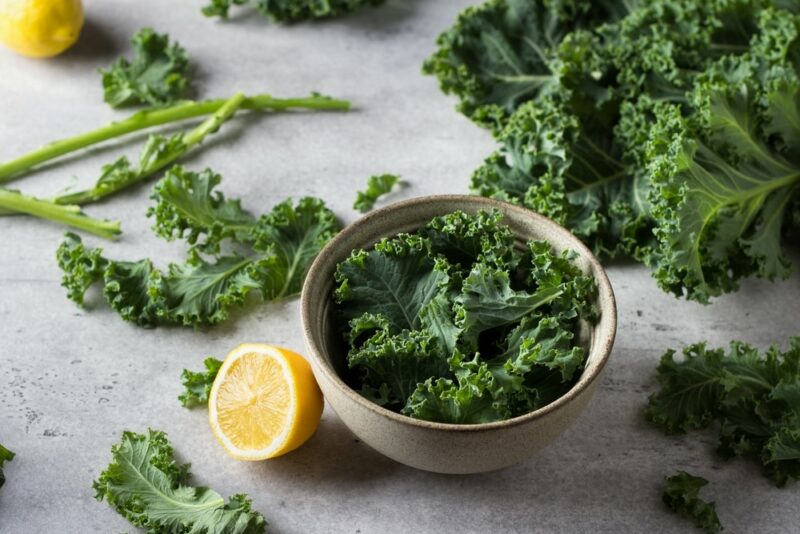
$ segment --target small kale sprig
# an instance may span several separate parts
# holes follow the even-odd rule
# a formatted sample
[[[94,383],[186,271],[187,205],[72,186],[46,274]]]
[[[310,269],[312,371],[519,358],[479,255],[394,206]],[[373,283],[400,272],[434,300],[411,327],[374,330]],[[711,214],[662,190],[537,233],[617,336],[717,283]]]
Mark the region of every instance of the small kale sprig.
[[[15,457],[15,453],[9,450],[0,443],[0,487],[4,486],[5,480],[5,475],[3,469],[4,463],[11,460]]]
[[[657,370],[661,389],[650,397],[646,415],[649,420],[674,434],[707,427],[719,420],[720,436],[719,453],[725,457],[751,455],[759,457],[766,473],[778,486],[785,486],[789,481],[800,479],[800,337],[791,338],[789,350],[782,352],[774,346],[763,353],[744,343],[732,342],[728,353],[721,349],[709,349],[702,343],[685,347],[683,361],[676,361],[674,351],[670,350],[662,358]]]
[[[379,198],[384,195],[389,194],[397,184],[402,183],[399,176],[390,174],[383,174],[369,177],[366,190],[357,192],[357,198],[352,207],[361,213],[365,213],[371,210]]]
[[[265,301],[296,295],[300,290],[308,267],[318,252],[341,227],[335,217],[319,198],[306,197],[293,204],[289,199],[278,204],[268,213],[256,218],[241,209],[238,201],[227,201],[212,189],[220,180],[210,169],[198,174],[175,166],[154,189],[155,206],[148,212],[156,218],[155,227],[157,234],[168,239],[186,237],[192,246],[188,260],[182,264],[171,264],[165,272],[158,270],[149,259],[134,261],[116,261],[103,257],[101,248],[87,249],[77,235],[69,233],[57,253],[58,263],[64,273],[63,284],[72,300],[81,305],[86,291],[95,283],[101,283],[108,304],[125,319],[146,327],[169,324],[196,326],[215,324],[227,319],[231,308],[243,304],[252,291]],[[250,251],[223,255],[219,253],[223,239]]]
[[[170,40],[168,34],[159,34],[150,28],[143,28],[133,35],[131,42],[135,56],[131,61],[121,57],[107,69],[101,69],[104,99],[111,107],[116,108],[138,104],[161,105],[173,103],[184,96],[189,86],[187,74],[189,64],[187,52],[176,42],[170,45]]]
[[[204,361],[205,370],[196,372],[186,369],[183,370],[181,376],[181,382],[184,387],[184,391],[179,395],[178,399],[184,407],[189,407],[202,406],[207,404],[212,385],[216,377],[223,362],[213,357],[207,357]]]
[[[596,282],[573,265],[571,252],[556,253],[548,242],[530,241],[524,253],[515,250],[515,238],[497,211],[470,214],[457,212],[436,218],[416,232],[383,239],[371,250],[357,250],[337,267],[335,296],[348,349],[348,362],[362,393],[373,401],[416,418],[451,423],[482,423],[517,416],[553,402],[573,385],[585,361],[585,351],[576,339],[582,321],[595,320]]]
[[[136,527],[145,529],[151,533],[163,533],[190,532],[200,534],[256,534],[265,532],[266,521],[260,513],[251,509],[251,501],[246,495],[238,494],[233,496],[226,502],[222,496],[209,488],[188,486],[190,464],[178,464],[174,459],[173,450],[164,432],[150,429],[145,435],[127,431],[123,432],[121,442],[111,447],[112,461],[93,483],[96,497],[100,501],[105,500]]]
[[[684,471],[679,471],[674,476],[666,477],[662,500],[672,511],[692,519],[696,527],[703,530],[708,534],[714,534],[722,530],[722,526],[717,515],[714,502],[707,502],[698,498],[699,490],[708,484],[707,480],[701,477],[694,476]]]

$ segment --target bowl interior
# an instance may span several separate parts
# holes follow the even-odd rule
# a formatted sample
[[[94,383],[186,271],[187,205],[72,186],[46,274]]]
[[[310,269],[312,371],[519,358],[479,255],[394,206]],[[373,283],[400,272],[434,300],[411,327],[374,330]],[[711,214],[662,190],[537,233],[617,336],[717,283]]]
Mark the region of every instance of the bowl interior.
[[[577,341],[587,349],[588,354],[584,370],[574,385],[565,395],[543,408],[501,423],[527,418],[542,411],[554,409],[575,391],[588,385],[600,372],[610,352],[616,328],[616,309],[613,293],[605,272],[589,250],[570,232],[548,219],[529,210],[505,202],[473,196],[446,195],[420,198],[398,203],[371,213],[346,228],[326,246],[312,265],[303,288],[302,307],[303,326],[315,369],[326,374],[342,391],[357,402],[364,403],[394,419],[399,418],[411,424],[435,425],[458,428],[491,426],[498,423],[488,423],[477,425],[455,425],[422,421],[405,416],[381,407],[364,398],[352,389],[353,377],[346,363],[347,347],[341,335],[332,294],[335,287],[334,275],[337,264],[347,258],[355,248],[369,249],[381,239],[401,233],[414,231],[435,217],[460,210],[470,213],[495,208],[500,210],[505,216],[504,222],[517,237],[519,247],[532,238],[548,240],[557,252],[567,249],[576,251],[575,264],[584,272],[594,276],[598,285],[597,305],[601,314],[597,324],[582,323]]]

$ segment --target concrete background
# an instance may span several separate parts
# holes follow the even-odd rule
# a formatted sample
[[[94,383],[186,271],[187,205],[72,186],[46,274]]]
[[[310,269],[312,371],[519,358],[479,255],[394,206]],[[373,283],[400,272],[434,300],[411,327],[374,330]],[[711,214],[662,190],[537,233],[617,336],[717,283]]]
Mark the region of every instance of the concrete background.
[[[691,529],[688,523],[668,513],[660,501],[662,477],[684,468],[712,480],[704,495],[717,501],[719,515],[729,532],[798,532],[799,486],[781,490],[770,485],[753,461],[723,462],[714,455],[714,432],[669,438],[643,421],[642,410],[654,384],[655,364],[665,349],[704,339],[716,346],[737,338],[763,347],[800,333],[800,275],[782,283],[746,282],[741,291],[706,307],[676,300],[660,291],[642,266],[614,265],[608,269],[618,297],[620,320],[616,347],[594,401],[579,421],[553,444],[526,463],[495,473],[463,477],[428,474],[394,463],[359,443],[329,409],[311,442],[290,455],[260,464],[231,461],[209,433],[205,410],[184,410],[177,401],[181,368],[199,368],[205,355],[222,356],[241,341],[263,341],[303,350],[297,302],[252,306],[229,322],[204,332],[175,328],[143,330],[119,320],[94,293],[86,310],[77,309],[64,295],[54,254],[65,229],[35,219],[17,217],[0,220],[0,441],[19,454],[6,468],[7,483],[0,491],[0,533],[117,532],[132,529],[107,504],[94,501],[91,482],[105,466],[122,430],[164,429],[182,458],[193,463],[194,483],[208,485],[224,495],[246,491],[277,533],[512,532],[675,532]],[[313,194],[324,198],[346,223],[355,219],[352,198],[371,173],[400,173],[411,185],[390,200],[435,193],[466,192],[469,174],[494,147],[490,136],[453,111],[455,101],[440,94],[434,79],[420,75],[420,62],[433,51],[435,38],[470,1],[393,0],[383,7],[331,22],[279,28],[243,11],[227,24],[208,20],[199,13],[200,2],[86,0],[87,24],[81,41],[67,54],[49,61],[26,60],[0,49],[0,161],[50,141],[81,132],[122,116],[103,105],[98,69],[128,50],[127,38],[146,24],[180,41],[193,57],[199,97],[225,97],[238,90],[292,96],[316,90],[354,101],[357,110],[347,114],[289,114],[235,119],[184,163],[197,170],[208,165],[224,176],[223,190],[258,213],[286,197]],[[150,186],[141,186],[88,210],[95,216],[121,219],[124,233],[116,243],[103,243],[111,257],[134,259],[149,255],[160,265],[183,257],[183,246],[156,239],[145,216]],[[122,152],[135,155],[144,136],[36,172],[18,184],[27,192],[46,195],[70,185],[91,184],[101,166]]]

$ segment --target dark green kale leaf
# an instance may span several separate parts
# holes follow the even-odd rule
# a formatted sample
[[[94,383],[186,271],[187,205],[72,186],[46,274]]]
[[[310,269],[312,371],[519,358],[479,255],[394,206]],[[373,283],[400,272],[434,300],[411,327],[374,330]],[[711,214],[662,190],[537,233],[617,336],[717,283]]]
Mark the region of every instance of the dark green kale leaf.
[[[290,23],[308,19],[319,19],[340,16],[357,10],[367,6],[374,6],[380,4],[384,0],[254,0],[255,8],[273,21]],[[227,20],[229,11],[232,6],[239,6],[249,4],[252,0],[210,0],[209,4],[203,7],[202,11],[205,16],[218,16]]]
[[[625,8],[615,2],[593,2],[577,0],[554,1],[536,0],[491,0],[481,5],[468,8],[460,15],[454,26],[440,35],[437,42],[439,48],[424,64],[423,71],[438,77],[442,92],[459,96],[458,110],[477,123],[499,132],[508,117],[524,102],[536,99],[558,89],[563,85],[568,87],[586,85],[586,78],[592,81],[595,62],[592,44],[585,34],[569,35],[575,30],[624,15]]]
[[[706,479],[694,476],[684,471],[678,471],[676,475],[664,478],[666,482],[662,499],[665,504],[673,511],[693,520],[695,526],[709,534],[717,533],[723,529],[716,512],[714,502],[709,503],[698,498],[699,490],[709,483]]]
[[[6,479],[4,474],[3,467],[5,462],[10,461],[15,457],[15,453],[9,450],[0,443],[0,488],[4,485]]]
[[[658,368],[658,378],[661,389],[650,397],[646,415],[649,420],[661,426],[668,432],[679,432],[706,427],[716,420],[720,422],[720,443],[718,451],[724,456],[736,456],[747,455],[759,457],[766,473],[778,486],[784,486],[791,480],[800,479],[800,444],[798,432],[800,425],[800,338],[791,338],[789,350],[782,352],[773,346],[762,355],[757,349],[740,342],[733,342],[728,353],[721,349],[707,349],[703,343],[684,348],[684,359],[676,362],[674,351],[669,351],[664,355]]]
[[[455,372],[456,379],[431,377],[419,384],[408,399],[402,413],[415,418],[438,422],[456,424],[476,424],[490,422],[510,418],[511,414],[507,406],[504,392],[485,362],[479,362],[477,356],[470,362],[457,361]]]
[[[122,441],[112,447],[112,461],[93,483],[96,497],[100,501],[105,500],[133,525],[153,533],[163,534],[179,532],[190,532],[200,534],[256,534],[265,532],[266,521],[259,512],[251,510],[251,501],[246,495],[238,494],[231,497],[227,502],[219,494],[208,488],[188,486],[189,464],[179,464],[175,462],[172,448],[164,432],[149,429],[146,435],[123,431]]]
[[[181,382],[184,387],[184,391],[179,395],[178,399],[184,407],[193,407],[207,404],[211,388],[221,366],[223,362],[213,357],[207,357],[204,361],[205,371],[195,372],[184,368],[181,374]]]
[[[400,182],[400,177],[396,175],[388,174],[369,176],[366,190],[357,192],[357,197],[352,208],[362,213],[370,211],[380,197],[391,192],[394,187]]]
[[[198,327],[227,320],[231,308],[242,305],[252,291],[265,300],[274,300],[298,294],[310,263],[322,248],[339,229],[339,224],[321,200],[306,197],[294,205],[288,200],[276,205],[271,212],[262,216],[239,243],[252,248],[251,254],[219,256],[208,261],[193,250],[184,264],[171,264],[166,273],[155,268],[150,260],[130,261],[114,261],[103,257],[101,249],[87,249],[76,235],[68,233],[57,254],[59,265],[64,272],[63,284],[68,290],[68,297],[80,305],[88,288],[96,282],[102,283],[105,297],[111,307],[124,319],[145,327],[174,324]],[[209,227],[222,228],[218,234],[205,234],[237,239],[237,232],[224,232],[226,221],[220,220],[218,225],[212,221]],[[207,189],[208,204],[216,200]]]
[[[132,61],[120,57],[109,69],[100,69],[104,91],[104,100],[114,108],[139,104],[160,105],[169,104],[178,100],[185,94],[189,86],[187,75],[189,62],[185,50],[177,43],[170,44],[168,34],[159,34],[150,28],[144,28],[135,33],[131,40],[135,55]]]
[[[360,250],[354,251],[349,258],[337,266],[336,280],[339,285],[335,293],[336,300],[340,305],[343,317],[347,322],[368,313],[382,315],[388,322],[388,331],[393,333],[420,328],[420,311],[435,297],[442,286],[447,284],[449,278],[447,272],[440,268],[429,253],[429,241],[416,235],[402,234],[391,240],[385,239],[375,245],[375,249],[368,251]]]
[[[498,211],[456,212],[435,218],[415,232],[381,240],[373,250],[357,250],[337,267],[337,309],[357,387],[370,400],[415,418],[449,423],[466,424],[494,421],[521,415],[553,402],[575,383],[587,355],[576,337],[582,322],[595,321],[596,283],[574,264],[575,256],[568,251],[558,255],[547,242],[530,241],[525,249],[516,247],[516,239]]]
[[[379,389],[384,383],[389,388],[386,403],[401,408],[420,383],[432,376],[450,376],[447,354],[441,351],[437,345],[434,336],[423,330],[405,330],[398,334],[390,334],[387,327],[373,334],[362,346],[348,354],[348,363],[350,367],[358,370],[365,386]]]

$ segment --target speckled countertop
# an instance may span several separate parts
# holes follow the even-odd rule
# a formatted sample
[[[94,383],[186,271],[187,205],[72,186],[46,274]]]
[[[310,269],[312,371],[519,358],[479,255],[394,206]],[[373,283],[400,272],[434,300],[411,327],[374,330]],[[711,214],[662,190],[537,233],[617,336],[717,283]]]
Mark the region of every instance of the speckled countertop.
[[[643,421],[642,412],[660,354],[667,348],[705,339],[717,346],[737,337],[762,347],[800,333],[800,274],[781,284],[754,281],[709,307],[679,301],[659,291],[644,267],[618,264],[608,269],[619,303],[619,329],[615,349],[593,402],[572,428],[528,462],[496,473],[468,476],[446,476],[417,471],[386,459],[362,444],[327,409],[317,433],[302,449],[276,460],[257,464],[232,462],[211,436],[204,410],[187,411],[176,402],[181,368],[199,367],[205,355],[222,355],[242,341],[272,342],[303,351],[298,301],[256,306],[219,327],[199,332],[181,329],[143,330],[123,322],[94,297],[83,311],[66,299],[53,255],[64,230],[45,222],[15,216],[1,220],[0,249],[0,441],[19,454],[6,470],[8,481],[0,491],[0,533],[117,532],[131,529],[109,506],[94,500],[90,482],[109,461],[109,450],[123,429],[159,428],[167,431],[181,459],[193,462],[194,480],[225,494],[248,492],[276,533],[521,532],[683,532],[690,526],[666,511],[660,502],[661,477],[684,468],[712,480],[707,490],[729,532],[797,532],[800,488],[775,489],[749,460],[725,462],[715,457],[713,432],[669,438]],[[224,176],[223,190],[259,213],[289,195],[315,194],[325,199],[346,223],[353,220],[352,197],[371,173],[400,173],[411,185],[392,198],[466,191],[470,173],[493,148],[491,137],[454,111],[454,101],[440,94],[434,79],[420,75],[420,63],[434,48],[434,39],[469,2],[460,0],[390,0],[386,6],[327,23],[277,27],[249,15],[224,25],[201,17],[198,2],[86,0],[87,24],[81,42],[67,54],[50,61],[30,61],[0,50],[0,161],[52,140],[84,131],[120,117],[103,104],[97,70],[126,50],[127,37],[148,24],[180,41],[191,54],[202,97],[224,97],[238,90],[289,96],[319,91],[354,101],[353,113],[273,115],[235,119],[184,163],[194,168],[209,166]],[[94,215],[122,220],[124,235],[115,243],[103,244],[113,256],[132,259],[148,256],[164,263],[181,258],[183,247],[156,239],[145,216],[149,188],[139,187],[91,210]],[[101,166],[121,152],[135,154],[142,136],[97,152],[90,157],[44,168],[19,184],[28,192],[42,195],[74,183],[89,184]]]

